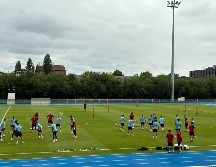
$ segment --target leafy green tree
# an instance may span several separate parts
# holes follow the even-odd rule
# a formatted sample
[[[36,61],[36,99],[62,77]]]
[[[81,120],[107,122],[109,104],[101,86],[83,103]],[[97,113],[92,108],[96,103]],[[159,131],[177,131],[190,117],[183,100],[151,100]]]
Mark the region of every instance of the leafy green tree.
[[[46,54],[46,57],[45,55],[43,63],[44,71],[45,75],[49,74],[52,70],[52,61],[49,54]]]
[[[20,61],[17,61],[16,65],[15,66],[15,74],[17,71],[21,71],[21,65]]]
[[[35,73],[39,73],[39,65],[37,64],[35,69]]]
[[[123,76],[125,75],[121,72],[123,71],[118,70],[117,68],[113,73],[114,76]]]
[[[35,68],[31,58],[28,58],[28,60],[26,64],[26,71],[30,72],[34,72]]]

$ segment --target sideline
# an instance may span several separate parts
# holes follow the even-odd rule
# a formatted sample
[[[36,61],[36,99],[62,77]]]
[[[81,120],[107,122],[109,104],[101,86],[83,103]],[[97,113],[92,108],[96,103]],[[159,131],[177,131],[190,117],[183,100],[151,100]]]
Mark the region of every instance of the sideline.
[[[0,124],[1,125],[7,114],[11,107],[10,105],[3,117]]]

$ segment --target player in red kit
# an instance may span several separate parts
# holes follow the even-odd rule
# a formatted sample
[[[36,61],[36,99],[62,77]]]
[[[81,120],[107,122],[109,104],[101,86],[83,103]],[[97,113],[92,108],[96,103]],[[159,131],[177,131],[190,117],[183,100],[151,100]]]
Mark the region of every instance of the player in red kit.
[[[168,145],[169,153],[171,153],[171,149],[173,153],[174,151],[173,142],[173,138],[174,138],[173,134],[170,129],[169,131],[168,129],[168,134],[166,136],[167,141]]]
[[[31,123],[32,127],[31,130],[34,130],[32,129],[36,130],[36,127],[37,121],[34,115],[31,119]]]
[[[195,137],[195,131],[194,133],[195,129],[194,123],[193,120],[189,126],[189,130],[190,142],[193,142],[193,138]]]
[[[51,114],[47,115],[48,123],[48,127],[51,127],[52,122],[53,123],[52,119],[55,117],[50,113]]]
[[[180,131],[178,129],[176,135],[177,136],[177,140],[179,151],[180,152],[182,152],[181,148],[182,136]]]
[[[134,115],[132,111],[129,117],[131,119],[129,120],[134,120]]]
[[[83,105],[84,107],[85,112],[86,111],[87,105],[87,103],[85,101]]]
[[[39,117],[39,113],[37,111],[35,114],[35,118],[38,122]]]

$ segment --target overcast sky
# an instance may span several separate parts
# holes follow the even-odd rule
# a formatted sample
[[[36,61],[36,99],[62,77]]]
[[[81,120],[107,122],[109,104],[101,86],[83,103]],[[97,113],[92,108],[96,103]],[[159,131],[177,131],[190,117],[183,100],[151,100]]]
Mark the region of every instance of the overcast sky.
[[[67,73],[81,74],[86,71],[103,72],[112,72],[117,69],[123,72],[126,77],[148,71],[155,76],[162,74],[169,74],[171,70],[172,18],[172,9],[167,7],[167,0],[0,0],[0,71],[7,72],[12,72],[15,68],[16,61],[21,61],[22,68],[25,68],[28,58],[32,59],[35,66],[42,63],[47,52],[51,57],[53,64],[60,64],[65,66]],[[211,67],[216,64],[216,0],[182,0],[179,8],[175,10],[175,72],[181,76],[189,76],[189,71]]]

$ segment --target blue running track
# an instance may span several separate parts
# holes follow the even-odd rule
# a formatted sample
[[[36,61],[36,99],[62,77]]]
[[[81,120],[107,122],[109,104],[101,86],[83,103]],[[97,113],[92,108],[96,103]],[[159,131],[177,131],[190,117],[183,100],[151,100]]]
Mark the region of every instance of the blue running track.
[[[0,166],[3,167],[60,167],[68,166],[81,167],[128,167],[126,166],[135,167],[170,167],[168,166],[175,167],[202,167],[207,166],[212,167],[216,167],[216,150],[211,151],[188,152],[176,153],[169,153],[171,154],[165,152],[161,153],[150,153],[128,154],[123,154],[101,155],[83,156],[61,157],[44,158],[24,159],[4,160],[0,160]]]

